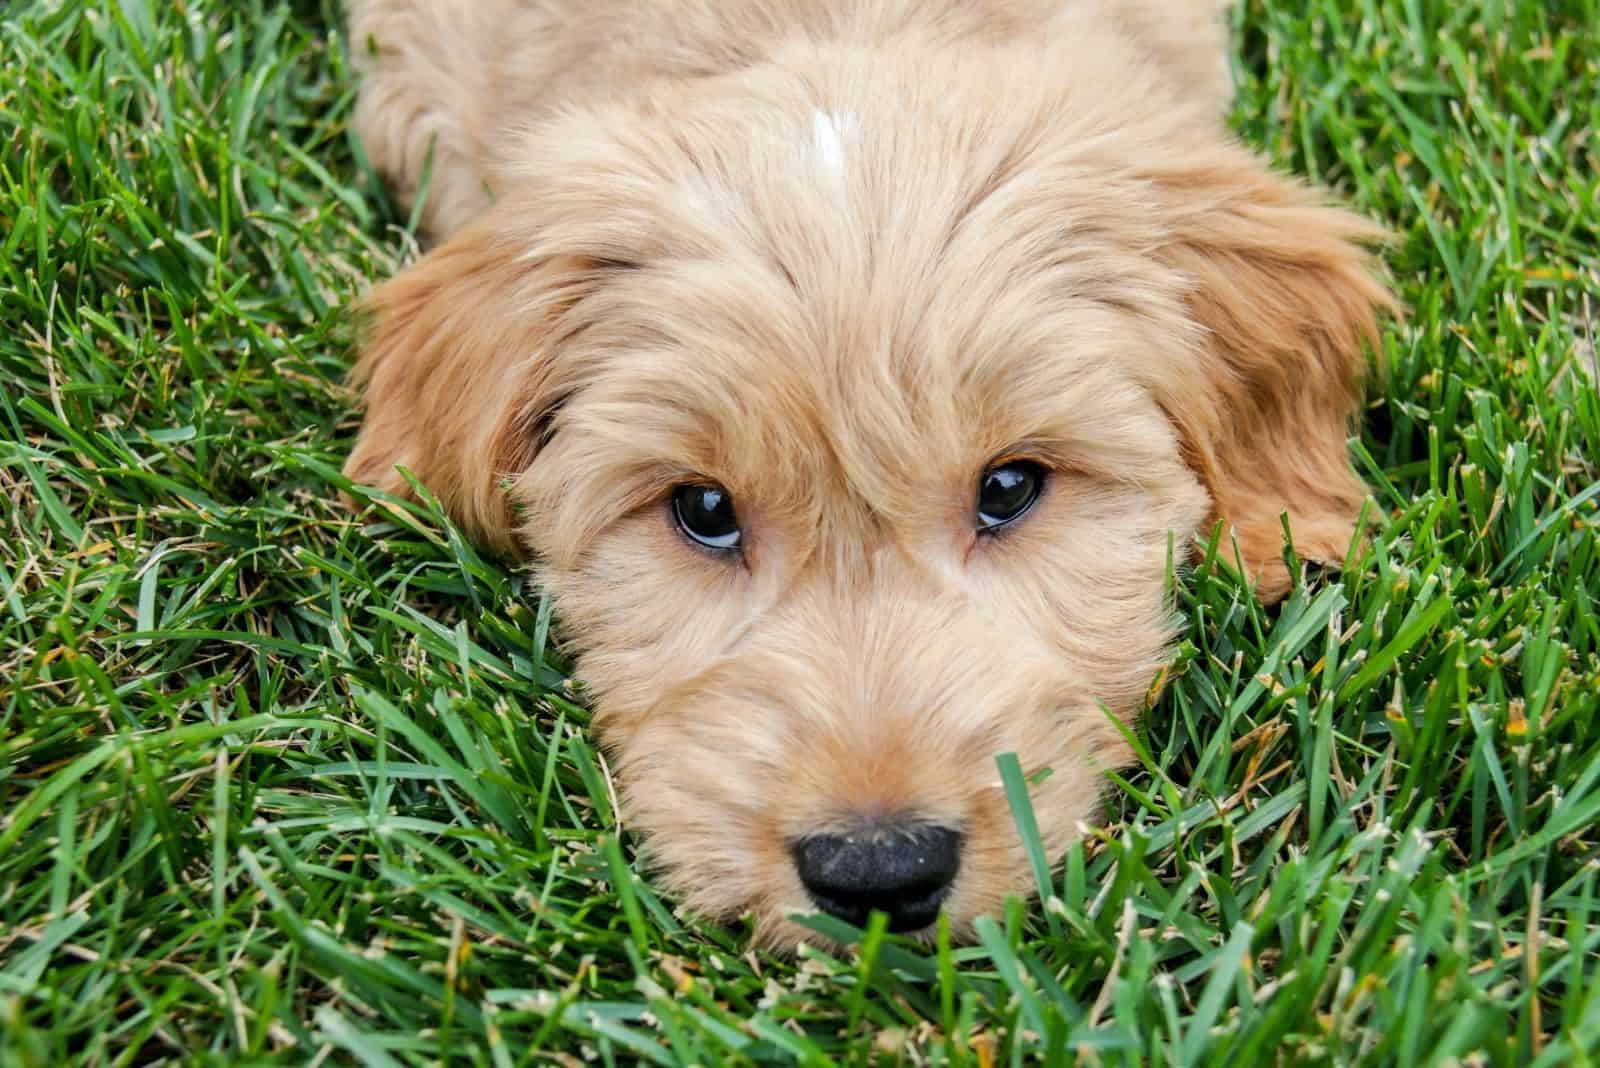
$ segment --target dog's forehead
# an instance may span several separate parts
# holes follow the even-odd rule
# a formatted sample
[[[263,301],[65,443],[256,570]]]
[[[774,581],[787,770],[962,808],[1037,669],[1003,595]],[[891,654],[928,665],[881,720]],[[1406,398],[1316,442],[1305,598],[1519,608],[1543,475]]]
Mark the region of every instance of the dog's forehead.
[[[850,111],[841,112],[817,109],[812,112],[811,142],[817,160],[825,172],[834,176],[842,176],[845,169],[848,141],[854,138],[859,126],[859,117]]]
[[[623,467],[701,476],[726,483],[742,497],[837,505],[843,496],[913,521],[962,500],[984,465],[1019,451],[1043,453],[1079,468],[1105,470],[1118,477],[1146,466],[1169,445],[1152,403],[1127,373],[1121,347],[1141,343],[1125,315],[1091,297],[1041,294],[1027,286],[899,274],[867,281],[841,276],[836,284],[801,292],[782,273],[754,263],[698,258],[656,264],[620,277],[605,301],[590,308],[596,319],[585,338],[601,350],[601,371],[572,403],[574,425],[605,436],[594,455]]]
[[[984,464],[1011,452],[1047,449],[1077,466],[1127,474],[1171,444],[1133,368],[1144,353],[1183,346],[1179,290],[1139,249],[1146,238],[1117,230],[1134,212],[1096,162],[1049,166],[1040,124],[1002,112],[980,124],[963,115],[904,125],[876,97],[846,95],[754,121],[739,113],[732,128],[688,126],[670,146],[649,140],[649,165],[628,188],[641,197],[629,212],[612,212],[598,223],[624,248],[630,227],[649,234],[641,260],[584,305],[586,343],[604,347],[606,373],[585,392],[582,421],[601,426],[627,464],[718,479],[743,492],[801,496],[821,485],[905,501],[959,497]],[[581,219],[588,234],[597,224],[592,212]]]

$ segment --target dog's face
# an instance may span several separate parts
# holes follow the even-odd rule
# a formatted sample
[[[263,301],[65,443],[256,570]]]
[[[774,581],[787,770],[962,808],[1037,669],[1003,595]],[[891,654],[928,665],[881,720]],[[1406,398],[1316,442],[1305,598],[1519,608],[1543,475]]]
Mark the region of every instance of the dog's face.
[[[788,914],[820,907],[856,922],[881,907],[899,930],[923,930],[943,907],[958,930],[1032,882],[993,759],[1014,751],[1037,780],[1032,799],[1046,847],[1059,853],[1094,809],[1099,771],[1128,753],[1115,724],[1141,708],[1174,629],[1166,588],[1170,560],[1216,520],[1228,522],[1267,592],[1283,589],[1278,514],[1289,511],[1302,556],[1342,558],[1363,496],[1344,459],[1344,431],[1380,291],[1365,275],[1359,222],[1324,208],[1173,107],[1132,119],[1111,102],[1072,99],[1006,58],[953,61],[934,92],[913,67],[878,58],[825,85],[764,72],[624,110],[574,116],[533,136],[490,213],[376,296],[377,334],[364,359],[371,408],[351,473],[394,488],[396,464],[412,469],[477,537],[535,559],[574,649],[634,827],[643,829],[666,880],[698,914],[753,914],[767,940],[793,944]]]

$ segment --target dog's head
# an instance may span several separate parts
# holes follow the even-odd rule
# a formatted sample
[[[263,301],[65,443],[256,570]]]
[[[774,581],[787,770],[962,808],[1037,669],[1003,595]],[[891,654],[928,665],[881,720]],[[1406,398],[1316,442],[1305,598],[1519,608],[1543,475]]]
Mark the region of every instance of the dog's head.
[[[1364,494],[1344,451],[1375,311],[1387,301],[1357,244],[1372,232],[1226,141],[1208,110],[1192,110],[1113,61],[1068,93],[1027,54],[941,55],[939,79],[925,78],[926,57],[833,57],[826,76],[760,71],[553,122],[530,136],[487,215],[375,294],[376,332],[359,365],[370,407],[349,473],[398,492],[408,467],[478,539],[535,560],[555,599],[623,787],[625,809],[670,883],[699,914],[754,913],[766,938],[793,941],[786,914],[819,905],[855,921],[880,906],[900,929],[923,928],[942,905],[959,930],[1031,881],[993,760],[1007,750],[1044,776],[1033,797],[1046,846],[1061,850],[1094,809],[1098,772],[1128,752],[1106,711],[1127,719],[1143,702],[1175,628],[1165,587],[1173,544],[1179,557],[1218,520],[1230,525],[1265,596],[1286,589],[1279,514],[1288,512],[1300,554],[1338,561],[1351,543]]]

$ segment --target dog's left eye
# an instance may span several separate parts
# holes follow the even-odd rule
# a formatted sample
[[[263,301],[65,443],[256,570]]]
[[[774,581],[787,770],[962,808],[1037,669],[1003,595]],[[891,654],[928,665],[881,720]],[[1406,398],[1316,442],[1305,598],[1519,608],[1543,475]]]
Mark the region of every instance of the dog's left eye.
[[[742,533],[730,494],[720,486],[703,484],[679,486],[673,496],[674,515],[680,528],[690,539],[707,548],[726,551],[738,549],[742,541]]]
[[[1018,520],[1030,510],[1040,497],[1047,474],[1042,466],[1034,462],[1018,460],[998,465],[985,473],[980,483],[977,509],[980,533],[992,533]]]

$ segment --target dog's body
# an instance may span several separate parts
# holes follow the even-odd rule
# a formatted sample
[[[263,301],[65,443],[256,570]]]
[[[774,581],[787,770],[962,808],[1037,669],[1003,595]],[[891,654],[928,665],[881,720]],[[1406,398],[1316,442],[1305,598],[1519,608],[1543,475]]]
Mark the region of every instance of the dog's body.
[[[359,0],[350,29],[368,72],[356,123],[371,158],[408,203],[429,179],[422,219],[441,246],[374,296],[375,334],[358,367],[370,410],[349,473],[399,493],[405,466],[482,542],[537,562],[573,644],[632,817],[672,885],[703,915],[754,913],[765,939],[793,941],[786,914],[816,904],[854,920],[877,906],[910,931],[944,908],[958,929],[1031,881],[994,768],[995,753],[1017,751],[1030,771],[1052,768],[1033,798],[1047,846],[1061,850],[1094,809],[1098,770],[1128,753],[1100,703],[1126,719],[1139,711],[1174,628],[1165,588],[1170,551],[1224,521],[1267,597],[1287,589],[1279,514],[1289,512],[1300,556],[1338,562],[1354,539],[1364,491],[1344,457],[1368,339],[1387,300],[1358,245],[1372,229],[1270,171],[1229,139],[1221,121],[1230,96],[1219,0],[483,0]],[[1024,508],[997,525],[984,503],[1027,491]]]

